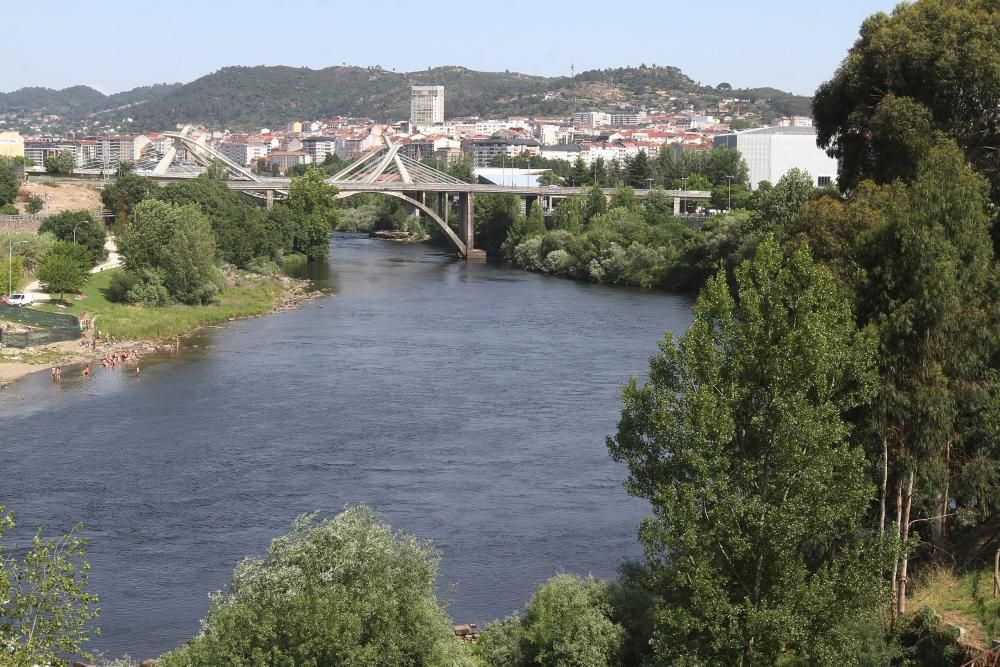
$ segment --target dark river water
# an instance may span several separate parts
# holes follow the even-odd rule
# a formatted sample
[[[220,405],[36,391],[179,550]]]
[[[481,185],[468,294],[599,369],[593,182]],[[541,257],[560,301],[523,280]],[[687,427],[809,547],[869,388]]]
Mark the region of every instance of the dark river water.
[[[432,248],[338,236],[317,281],[331,293],[292,311],[203,330],[176,354],[144,363],[142,376],[97,368],[90,379],[69,368],[57,387],[44,372],[0,391],[0,503],[16,511],[19,530],[55,533],[83,521],[92,567],[90,590],[100,595],[102,633],[89,646],[110,655],[152,657],[196,635],[211,592],[224,587],[235,564],[245,556],[263,554],[272,538],[287,532],[294,517],[310,510],[332,515],[354,502],[376,507],[392,526],[432,540],[443,553],[438,588],[456,622],[484,622],[521,608],[535,585],[560,571],[611,577],[621,561],[641,556],[635,530],[647,507],[623,491],[624,468],[611,461],[603,439],[614,430],[620,408],[619,386],[632,374],[642,374],[664,331],[682,332],[691,320],[690,302],[682,297],[583,284],[491,265],[466,264]]]

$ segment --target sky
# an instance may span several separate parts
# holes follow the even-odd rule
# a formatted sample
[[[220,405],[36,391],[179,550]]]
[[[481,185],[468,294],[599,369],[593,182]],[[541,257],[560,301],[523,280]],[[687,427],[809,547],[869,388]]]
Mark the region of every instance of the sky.
[[[842,0],[835,2],[764,3],[741,0],[688,1],[636,0],[619,4],[605,0],[480,2],[476,0],[297,0],[288,3],[259,0],[172,0],[154,3],[141,0],[51,0],[44,2],[0,0],[0,23],[4,28],[4,64],[0,69],[0,93],[28,86],[62,88],[85,83],[107,94],[155,83],[188,82],[228,65],[285,65],[318,68],[341,64],[381,67],[410,72],[440,65],[461,65],[475,70],[512,71],[551,76],[602,68],[644,64],[673,65],[703,84],[731,83],[735,87],[771,86],[799,94],[811,95],[819,84],[830,78],[857,36],[861,20],[878,11],[891,11],[895,0]]]

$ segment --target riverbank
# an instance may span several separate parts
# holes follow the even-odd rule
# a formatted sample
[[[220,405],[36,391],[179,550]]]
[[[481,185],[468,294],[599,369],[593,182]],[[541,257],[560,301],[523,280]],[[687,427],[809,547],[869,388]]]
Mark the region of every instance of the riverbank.
[[[36,306],[41,310],[64,313],[87,319],[93,324],[81,340],[63,342],[25,349],[7,348],[0,350],[0,387],[4,387],[33,373],[60,366],[98,363],[107,355],[135,352],[141,357],[152,352],[173,347],[177,338],[192,333],[201,326],[265,315],[294,308],[300,303],[319,295],[309,281],[283,276],[270,276],[232,271],[226,271],[227,286],[215,303],[199,306],[173,305],[160,308],[151,308],[113,303],[106,299],[106,290],[117,270],[108,270],[93,276],[79,295],[70,299],[69,305],[63,306],[52,301]],[[91,345],[94,334],[98,335],[98,345]]]

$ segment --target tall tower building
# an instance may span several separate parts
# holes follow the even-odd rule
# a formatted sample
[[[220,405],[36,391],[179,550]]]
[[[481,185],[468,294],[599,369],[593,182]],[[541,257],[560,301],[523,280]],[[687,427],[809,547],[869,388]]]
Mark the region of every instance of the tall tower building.
[[[444,86],[415,86],[411,88],[410,122],[418,126],[440,124],[444,122]]]

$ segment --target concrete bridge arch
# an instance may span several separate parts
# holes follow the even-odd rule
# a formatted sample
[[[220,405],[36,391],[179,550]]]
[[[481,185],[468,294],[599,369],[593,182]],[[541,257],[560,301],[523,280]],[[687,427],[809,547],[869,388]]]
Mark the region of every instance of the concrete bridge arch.
[[[468,245],[434,210],[421,201],[398,191],[387,190],[376,193],[394,197],[409,204],[424,213],[435,222],[440,229],[449,239],[455,247],[461,257],[468,257]],[[341,191],[335,195],[334,199],[344,199],[360,193],[359,191]]]

